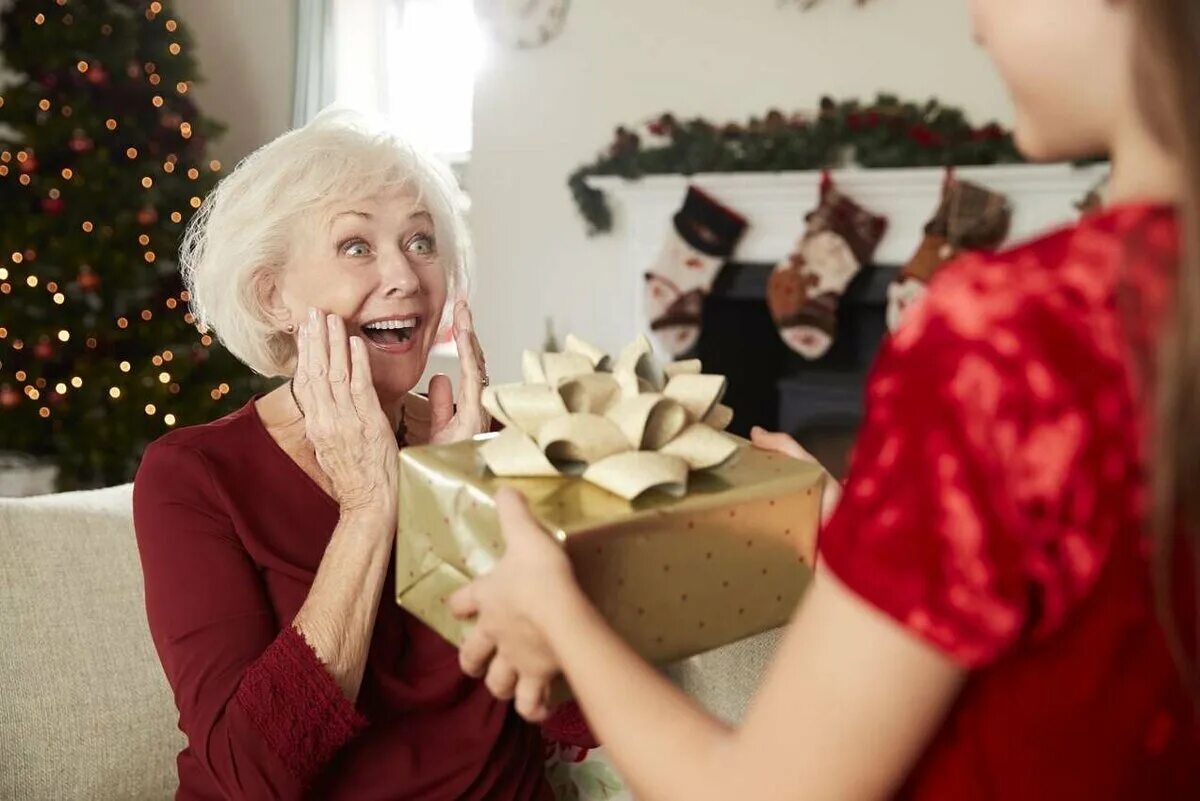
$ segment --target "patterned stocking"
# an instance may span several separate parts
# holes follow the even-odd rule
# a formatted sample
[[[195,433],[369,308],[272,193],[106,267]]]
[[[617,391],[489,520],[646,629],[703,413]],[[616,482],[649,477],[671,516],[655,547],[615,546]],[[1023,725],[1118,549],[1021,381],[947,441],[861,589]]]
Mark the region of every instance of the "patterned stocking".
[[[769,281],[767,296],[769,309],[783,340],[792,350],[809,359],[821,358],[829,349],[835,335],[838,305],[847,286],[864,264],[869,263],[887,228],[886,218],[872,214],[838,191],[827,175],[823,182],[820,205],[807,216],[807,228],[793,253],[777,265]]]
[[[695,346],[700,334],[700,315],[703,299],[710,290],[717,272],[734,250],[747,225],[745,219],[695,187],[690,187],[682,207],[674,217],[672,227],[662,252],[645,276],[645,304],[652,335],[667,352],[676,357],[683,355]]]

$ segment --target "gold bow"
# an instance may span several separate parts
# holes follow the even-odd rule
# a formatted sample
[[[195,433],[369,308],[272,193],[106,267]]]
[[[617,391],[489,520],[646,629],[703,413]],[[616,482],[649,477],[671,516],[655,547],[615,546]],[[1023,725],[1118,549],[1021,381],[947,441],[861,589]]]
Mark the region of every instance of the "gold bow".
[[[523,383],[485,388],[482,398],[484,408],[507,428],[481,446],[481,455],[490,470],[500,477],[577,476],[630,501],[654,487],[679,496],[686,492],[689,471],[717,468],[733,459],[740,445],[722,432],[733,419],[733,411],[720,403],[728,385],[724,376],[703,374],[699,359],[661,366],[653,357],[649,341],[643,335],[625,348],[614,363],[602,350],[570,335],[562,352],[523,353]]]

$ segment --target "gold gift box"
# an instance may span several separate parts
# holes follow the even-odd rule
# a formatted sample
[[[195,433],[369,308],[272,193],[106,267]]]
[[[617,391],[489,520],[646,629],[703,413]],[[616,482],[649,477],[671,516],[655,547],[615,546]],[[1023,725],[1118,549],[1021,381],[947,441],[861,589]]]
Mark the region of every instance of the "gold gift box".
[[[494,566],[504,549],[493,497],[499,488],[510,487],[524,492],[536,517],[566,549],[581,587],[614,629],[644,658],[660,664],[682,659],[784,624],[790,617],[811,577],[824,472],[819,466],[756,449],[743,439],[732,463],[691,476],[686,495],[678,498],[656,490],[629,502],[577,477],[539,478],[500,478],[488,472],[478,452],[489,434],[472,441],[443,446],[407,448],[401,452],[396,572],[397,603],[454,644],[462,643],[465,626],[447,611],[445,598]]]

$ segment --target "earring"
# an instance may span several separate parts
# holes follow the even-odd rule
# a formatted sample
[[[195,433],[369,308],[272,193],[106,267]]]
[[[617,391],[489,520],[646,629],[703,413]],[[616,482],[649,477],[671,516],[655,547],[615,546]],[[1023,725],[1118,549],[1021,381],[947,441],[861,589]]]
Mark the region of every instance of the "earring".
[[[285,328],[286,333],[289,335],[293,335],[296,331],[296,327],[294,323],[288,323]]]

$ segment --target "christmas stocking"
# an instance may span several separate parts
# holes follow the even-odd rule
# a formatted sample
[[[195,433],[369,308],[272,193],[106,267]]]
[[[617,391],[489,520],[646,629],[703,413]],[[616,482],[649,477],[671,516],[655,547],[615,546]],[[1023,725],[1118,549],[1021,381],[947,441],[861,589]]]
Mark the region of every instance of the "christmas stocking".
[[[890,330],[896,331],[908,311],[924,296],[929,281],[942,266],[963,251],[994,249],[1006,238],[1011,218],[1011,207],[1004,196],[978,185],[949,178],[946,184],[938,210],[925,227],[925,235],[915,254],[888,288],[887,324]]]
[[[695,187],[690,187],[682,208],[673,217],[673,224],[662,252],[657,260],[645,274],[645,304],[651,333],[663,349],[675,357],[685,354],[696,345],[700,332],[702,302],[710,289],[718,271],[733,251],[748,224],[745,219]]]
[[[869,263],[886,230],[888,220],[867,211],[838,191],[827,177],[822,184],[821,202],[808,216],[806,231],[792,254],[776,266],[768,284],[767,296],[770,312],[783,340],[792,350],[809,359],[818,359],[828,351],[833,342],[840,299],[850,282],[864,264]]]

